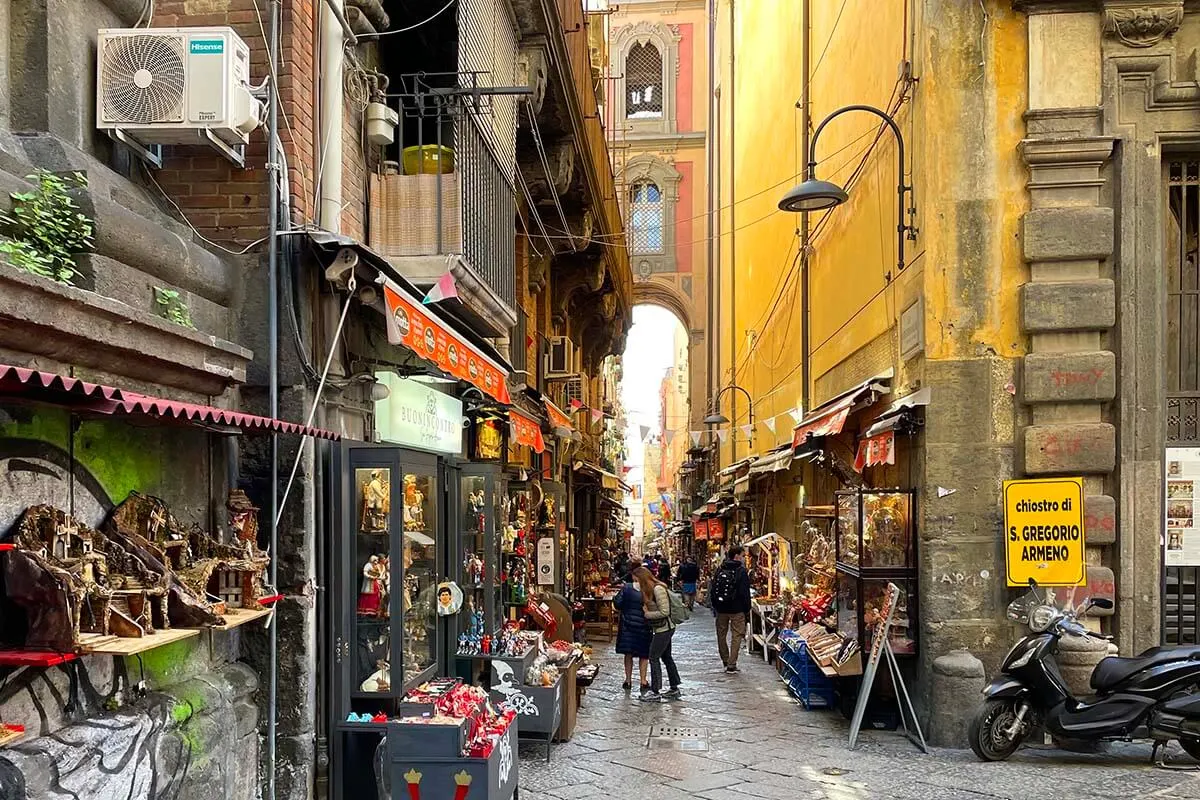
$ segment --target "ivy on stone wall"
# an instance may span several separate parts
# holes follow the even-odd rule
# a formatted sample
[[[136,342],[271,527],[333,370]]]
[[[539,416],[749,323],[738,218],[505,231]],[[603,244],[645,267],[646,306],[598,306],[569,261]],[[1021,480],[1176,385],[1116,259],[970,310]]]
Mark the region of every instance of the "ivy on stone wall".
[[[87,186],[86,175],[78,172],[61,175],[43,170],[26,177],[35,185],[31,191],[10,193],[12,208],[0,212],[0,253],[7,254],[10,263],[18,269],[70,285],[76,273],[76,255],[90,250],[93,244],[93,224],[91,219],[81,211],[70,195],[70,190]]]

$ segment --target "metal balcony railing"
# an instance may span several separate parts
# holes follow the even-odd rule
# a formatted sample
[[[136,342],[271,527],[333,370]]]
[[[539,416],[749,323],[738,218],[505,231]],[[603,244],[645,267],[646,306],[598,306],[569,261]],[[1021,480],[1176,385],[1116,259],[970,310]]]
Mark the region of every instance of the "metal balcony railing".
[[[473,96],[464,88],[461,72],[442,75],[406,76],[399,81],[403,90],[387,98],[402,118],[393,158],[380,174],[371,176],[369,245],[388,259],[459,255],[463,261],[455,268],[488,288],[509,310],[515,308],[515,201],[508,170],[503,169],[496,152],[498,141],[489,121],[491,104],[498,99]],[[421,281],[432,276],[419,274],[408,276]]]

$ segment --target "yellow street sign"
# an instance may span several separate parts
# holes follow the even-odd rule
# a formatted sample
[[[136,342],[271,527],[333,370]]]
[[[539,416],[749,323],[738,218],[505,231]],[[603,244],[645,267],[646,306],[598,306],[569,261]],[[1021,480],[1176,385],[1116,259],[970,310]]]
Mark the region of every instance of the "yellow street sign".
[[[1081,586],[1086,584],[1083,493],[1083,478],[1053,478],[1005,481],[1003,485],[1007,586],[1027,586],[1030,577],[1042,586]]]

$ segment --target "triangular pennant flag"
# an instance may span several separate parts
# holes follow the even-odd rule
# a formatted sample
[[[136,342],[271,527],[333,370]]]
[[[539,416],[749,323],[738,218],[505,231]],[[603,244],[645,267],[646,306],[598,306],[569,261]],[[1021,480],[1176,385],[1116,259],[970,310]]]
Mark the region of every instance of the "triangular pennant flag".
[[[804,413],[801,407],[797,406],[789,411],[789,413],[792,417],[795,423],[798,424],[802,421],[804,417]]]
[[[721,428],[716,431],[716,433],[721,444],[724,445],[727,441],[729,433],[729,430],[725,428]]]
[[[764,421],[764,424],[772,434],[776,434],[776,417],[770,417]]]
[[[583,406],[582,402],[578,399],[574,399],[570,401],[569,406],[570,413],[574,414],[580,410]]]
[[[747,438],[751,437],[753,430],[753,425],[748,424],[746,425],[740,426],[740,429]]]
[[[458,297],[457,287],[452,273],[449,271],[442,275],[422,300],[422,304],[426,305]]]
[[[526,348],[531,347],[534,343],[534,337],[531,335],[526,335],[525,340],[525,344]]]
[[[641,439],[645,443],[650,432],[649,426],[641,425],[639,427],[640,431]]]
[[[690,431],[690,437],[694,446],[698,447],[700,444],[703,432],[701,431]]]
[[[676,432],[672,430],[668,430],[664,432],[664,441],[669,447],[674,438]]]
[[[599,409],[591,409],[591,418],[593,423],[597,423],[603,419],[604,415],[603,410]]]

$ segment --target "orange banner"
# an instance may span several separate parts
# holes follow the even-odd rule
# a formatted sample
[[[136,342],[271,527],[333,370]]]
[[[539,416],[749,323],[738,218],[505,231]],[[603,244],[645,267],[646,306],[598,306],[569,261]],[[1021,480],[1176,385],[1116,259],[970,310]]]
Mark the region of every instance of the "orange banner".
[[[384,288],[389,343],[396,345],[403,345],[449,374],[471,384],[501,403],[507,404],[511,402],[507,384],[507,371],[474,346],[457,335],[403,290],[391,282],[386,282]]]
[[[862,472],[865,467],[885,464],[890,465],[895,465],[895,438],[894,431],[887,431],[883,433],[860,442],[854,466],[857,472]]]
[[[693,521],[693,533],[695,541],[704,541],[708,539],[708,519],[698,519]]]
[[[574,428],[568,415],[547,398],[543,398],[544,402],[550,422],[551,428],[562,428],[573,432]]]
[[[537,453],[542,453],[546,450],[540,424],[535,420],[519,412],[515,409],[509,409],[509,416],[513,429],[513,438],[516,444],[530,447]]]
[[[719,518],[711,518],[708,522],[708,537],[710,541],[722,541],[725,537],[725,528],[723,519]]]

